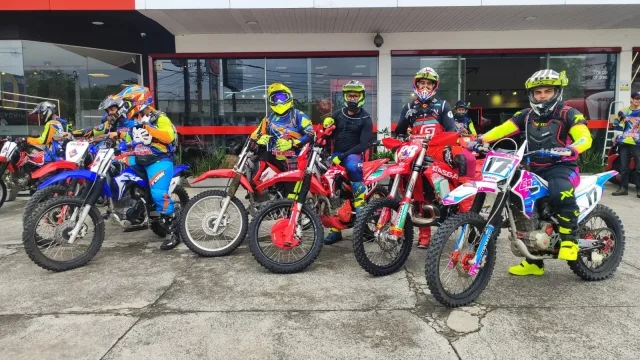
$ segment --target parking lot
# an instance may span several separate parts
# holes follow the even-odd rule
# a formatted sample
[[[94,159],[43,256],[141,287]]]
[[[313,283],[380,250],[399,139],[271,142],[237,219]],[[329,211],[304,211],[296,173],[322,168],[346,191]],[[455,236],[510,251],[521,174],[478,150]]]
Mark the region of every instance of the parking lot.
[[[429,295],[424,276],[424,250],[414,248],[405,269],[387,277],[374,278],[361,269],[353,256],[350,240],[324,247],[317,261],[305,272],[289,275],[271,274],[257,264],[245,245],[226,258],[199,258],[183,245],[167,253],[159,250],[160,240],[148,230],[125,233],[109,223],[103,249],[87,266],[63,273],[48,272],[31,263],[21,245],[23,197],[0,208],[0,355],[1,359],[344,359],[449,359],[600,358],[637,359],[640,353],[640,309],[637,302],[640,297],[640,231],[635,223],[640,202],[633,191],[628,197],[614,198],[610,186],[603,202],[614,209],[622,219],[626,232],[626,247],[623,262],[613,278],[600,282],[583,282],[562,262],[546,262],[547,273],[542,277],[519,278],[508,275],[507,267],[521,260],[511,254],[504,231],[499,240],[496,268],[488,286],[475,305],[454,310],[442,307]]]

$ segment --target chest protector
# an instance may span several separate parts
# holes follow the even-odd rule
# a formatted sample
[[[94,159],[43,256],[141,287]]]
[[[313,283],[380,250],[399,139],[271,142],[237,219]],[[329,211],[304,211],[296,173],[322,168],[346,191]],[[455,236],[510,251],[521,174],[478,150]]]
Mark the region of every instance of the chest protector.
[[[566,146],[568,138],[568,127],[566,117],[568,111],[570,107],[565,105],[559,112],[554,112],[550,119],[542,120],[533,116],[530,109],[526,115],[525,120],[528,144],[528,151],[547,150],[553,148]],[[536,156],[530,157],[531,167],[542,167],[554,164],[558,159],[547,156]]]
[[[409,108],[417,111],[415,119],[412,124],[412,138],[433,137],[438,134],[444,132],[444,128],[441,124],[439,120],[442,114],[441,113],[444,107],[444,102],[439,103],[428,102],[430,103],[409,103]]]

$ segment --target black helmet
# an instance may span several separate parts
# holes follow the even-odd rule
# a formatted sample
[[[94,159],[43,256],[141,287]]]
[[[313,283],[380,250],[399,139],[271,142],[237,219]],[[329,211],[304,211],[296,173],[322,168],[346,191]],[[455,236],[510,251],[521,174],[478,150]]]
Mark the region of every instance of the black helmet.
[[[454,118],[460,118],[460,119],[465,117],[468,111],[468,104],[463,100],[458,100],[460,101],[456,102],[454,109]],[[459,107],[460,108],[464,108],[465,109],[464,112],[458,112]]]
[[[58,109],[56,104],[50,101],[45,101],[40,103],[39,103],[31,113],[32,114],[41,114],[44,122],[47,122],[52,116],[54,114],[58,115]]]

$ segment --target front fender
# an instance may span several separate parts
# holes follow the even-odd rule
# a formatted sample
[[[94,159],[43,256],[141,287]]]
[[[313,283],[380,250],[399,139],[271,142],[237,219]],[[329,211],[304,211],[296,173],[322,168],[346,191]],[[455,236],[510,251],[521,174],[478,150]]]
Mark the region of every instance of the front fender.
[[[43,189],[51,185],[62,182],[66,182],[67,179],[83,179],[87,181],[87,183],[93,183],[97,178],[97,174],[88,170],[74,170],[72,171],[68,171],[57,174],[43,182],[38,186],[38,190]],[[108,183],[105,180],[103,190],[105,196],[110,197],[112,196],[112,193]]]
[[[39,179],[51,173],[56,172],[60,170],[78,170],[78,165],[74,162],[64,160],[62,161],[58,161],[46,164],[31,174],[32,179]]]
[[[278,174],[267,180],[257,185],[256,189],[260,192],[265,189],[270,187],[280,182],[295,182],[302,181],[304,174],[303,170],[292,170],[294,171],[289,171]]]
[[[233,178],[236,176],[236,172],[232,169],[215,169],[204,173],[192,181],[191,184],[194,184],[209,178]],[[241,175],[240,182],[244,189],[251,193],[255,192],[254,191],[250,184],[249,180],[243,175]]]
[[[475,181],[477,182],[466,183],[458,187],[450,192],[443,200],[443,205],[449,206],[452,205],[457,204],[470,197],[475,196],[478,192],[489,193],[495,193],[498,191],[497,184],[493,182],[481,181]]]

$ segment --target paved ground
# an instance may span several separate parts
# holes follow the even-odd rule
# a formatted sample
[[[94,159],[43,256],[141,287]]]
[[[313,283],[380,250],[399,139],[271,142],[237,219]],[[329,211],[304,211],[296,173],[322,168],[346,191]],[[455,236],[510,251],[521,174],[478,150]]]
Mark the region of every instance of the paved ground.
[[[65,273],[53,273],[40,269],[28,259],[21,245],[21,219],[25,198],[6,204],[0,211],[0,359],[190,359],[201,358],[224,359],[448,359],[599,358],[638,359],[640,352],[640,309],[637,304],[640,297],[640,231],[634,223],[640,203],[635,194],[622,199],[606,196],[604,203],[614,208],[625,222],[627,245],[623,263],[614,277],[607,281],[592,283],[581,281],[562,262],[549,263],[547,275],[536,278],[515,278],[506,274],[506,268],[518,260],[510,252],[505,237],[500,238],[498,259],[492,280],[476,305],[452,311],[436,304],[427,290],[424,275],[424,252],[415,248],[405,269],[389,277],[373,278],[360,269],[353,256],[349,241],[325,247],[316,263],[306,272],[290,275],[270,274],[258,265],[244,246],[228,257],[211,259],[197,257],[182,245],[172,252],[158,251],[159,242],[150,231],[124,234],[110,224],[104,246],[96,258],[85,267]]]

